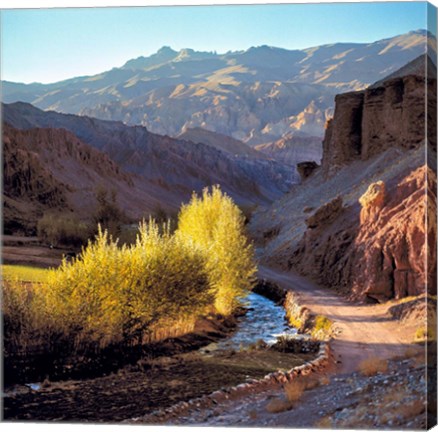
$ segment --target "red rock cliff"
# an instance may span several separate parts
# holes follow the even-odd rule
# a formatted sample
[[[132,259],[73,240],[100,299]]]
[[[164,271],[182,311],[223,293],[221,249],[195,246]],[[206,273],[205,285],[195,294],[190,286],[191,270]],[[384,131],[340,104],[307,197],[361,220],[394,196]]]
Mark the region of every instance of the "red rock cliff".
[[[425,153],[420,150],[427,143],[431,158],[429,162],[435,167],[436,149],[436,78],[426,78],[416,75],[392,78],[364,91],[337,95],[334,119],[329,122],[324,139],[322,169],[325,180],[342,178],[343,169],[355,161],[366,161],[364,166],[372,172],[372,164],[376,157],[388,150],[396,150],[410,162],[401,170],[388,163],[385,181],[369,181],[368,188],[355,202],[342,206],[343,196],[334,196],[306,219],[307,229],[301,240],[292,252],[289,266],[325,285],[343,290],[356,298],[367,298],[379,301],[421,294],[427,289],[431,294],[436,294],[436,209],[436,170],[430,167]],[[430,132],[426,139],[426,125]],[[360,184],[367,184],[365,179]]]
[[[343,166],[356,159],[366,160],[375,155],[391,147],[398,147],[404,149],[412,149],[422,145],[425,139],[426,121],[425,102],[429,103],[427,127],[432,131],[436,129],[436,79],[412,75],[390,79],[375,87],[359,92],[355,92],[337,95],[335,100],[336,104],[334,118],[328,122],[326,133],[323,143],[323,151],[322,168],[326,176],[332,175]],[[436,134],[431,133],[429,137],[429,144],[436,152]]]

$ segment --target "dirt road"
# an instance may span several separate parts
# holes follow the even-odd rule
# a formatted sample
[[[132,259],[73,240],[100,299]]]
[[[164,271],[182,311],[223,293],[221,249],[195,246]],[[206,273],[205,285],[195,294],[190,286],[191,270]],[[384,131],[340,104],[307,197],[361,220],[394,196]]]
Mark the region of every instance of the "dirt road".
[[[361,360],[369,357],[390,358],[404,353],[407,348],[407,344],[412,343],[414,329],[399,328],[397,322],[392,320],[388,312],[388,305],[381,304],[359,305],[352,303],[327,289],[319,287],[311,281],[293,273],[265,267],[259,267],[259,277],[275,283],[284,289],[291,290],[299,295],[301,304],[309,308],[313,313],[323,315],[334,322],[335,336],[331,346],[337,360],[339,361],[337,371],[341,373],[355,371]]]

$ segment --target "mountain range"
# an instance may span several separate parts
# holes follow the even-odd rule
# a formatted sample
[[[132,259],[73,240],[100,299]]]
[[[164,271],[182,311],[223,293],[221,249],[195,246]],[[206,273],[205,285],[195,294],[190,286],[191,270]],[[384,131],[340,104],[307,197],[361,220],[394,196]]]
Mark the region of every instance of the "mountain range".
[[[93,76],[79,77],[51,84],[26,84],[3,82],[3,102],[28,102],[42,109],[88,116],[106,120],[121,121],[128,125],[142,125],[152,132],[176,137],[188,129],[201,128],[227,135],[251,145],[263,144],[275,141],[291,133],[322,137],[326,120],[333,115],[334,97],[337,93],[362,89],[392,73],[410,61],[429,50],[436,52],[436,40],[429,37],[427,31],[420,30],[371,43],[339,43],[300,50],[290,50],[267,46],[252,47],[247,50],[219,54],[186,49],[175,51],[169,47],[164,47],[152,55],[129,60],[121,67]]]
[[[101,120],[88,117],[41,110],[27,103],[2,104],[3,117],[4,223],[6,228],[19,228],[27,232],[35,227],[37,219],[48,209],[71,210],[84,219],[90,218],[96,205],[96,188],[101,187],[114,192],[118,203],[131,219],[137,220],[159,209],[172,212],[177,210],[183,202],[187,202],[193,192],[200,192],[204,187],[218,184],[243,208],[269,203],[283,195],[299,178],[294,166],[279,162],[235,140],[207,131],[188,131],[178,139],[151,133],[144,126],[129,126],[119,122]]]

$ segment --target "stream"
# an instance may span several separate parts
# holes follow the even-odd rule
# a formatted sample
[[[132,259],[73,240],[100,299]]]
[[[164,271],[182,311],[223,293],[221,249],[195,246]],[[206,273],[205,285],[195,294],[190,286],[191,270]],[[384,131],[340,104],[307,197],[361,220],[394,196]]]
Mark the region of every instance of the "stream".
[[[217,349],[221,350],[228,349],[241,349],[255,343],[261,339],[270,345],[276,341],[276,336],[283,334],[296,334],[296,330],[289,325],[286,318],[284,308],[263,296],[255,293],[250,293],[246,299],[248,311],[241,319],[236,330],[233,335],[217,343]]]

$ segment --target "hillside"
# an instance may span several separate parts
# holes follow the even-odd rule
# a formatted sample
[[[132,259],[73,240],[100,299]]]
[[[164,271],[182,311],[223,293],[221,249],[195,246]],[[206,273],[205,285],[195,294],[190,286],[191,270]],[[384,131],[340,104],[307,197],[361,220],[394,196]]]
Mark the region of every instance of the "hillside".
[[[424,106],[427,90],[429,107],[436,106],[436,76],[425,78],[424,73],[409,75],[399,73],[372,88],[359,92],[337,95],[334,118],[329,124],[324,138],[322,166],[301,185],[297,185],[286,195],[267,210],[256,213],[250,227],[252,233],[264,247],[262,261],[285,268],[292,268],[326,286],[339,289],[354,297],[380,301],[423,293],[427,281],[430,293],[436,292],[436,222],[434,218],[428,219],[428,226],[423,225],[427,215],[436,213],[436,112],[429,112],[428,157],[425,152],[425,126]],[[424,268],[427,256],[429,268]]]
[[[97,188],[101,188],[110,193],[115,192],[117,205],[121,206],[128,217],[138,219],[145,216],[161,205],[166,208],[166,201],[160,201],[162,194],[159,187],[144,182],[138,177],[125,172],[105,154],[87,145],[71,133],[63,129],[43,128],[36,128],[23,131],[15,129],[6,123],[3,127],[3,197],[4,207],[3,212],[5,233],[18,231],[33,232],[37,220],[47,211],[68,213],[72,212],[80,218],[90,220],[97,207],[96,194]]]
[[[187,128],[176,138],[183,140],[190,141],[196,143],[202,143],[234,155],[246,156],[254,158],[267,159],[262,153],[258,152],[248,145],[229,136],[221,134],[197,127],[198,128]]]
[[[291,133],[274,142],[270,143],[257,145],[255,149],[268,156],[274,159],[294,166],[301,162],[312,161],[319,163],[321,162],[322,154],[322,139],[317,137],[300,135]]]
[[[3,120],[15,128],[25,130],[32,128],[63,128],[73,134],[85,143],[106,154],[125,172],[138,176],[145,184],[143,189],[149,192],[154,198],[154,203],[161,203],[164,208],[177,209],[181,203],[189,199],[193,191],[200,191],[206,186],[218,184],[241,205],[246,206],[269,203],[283,195],[299,179],[295,169],[287,165],[259,157],[259,153],[251,149],[244,155],[236,155],[207,144],[193,142],[150,133],[144,126],[127,126],[120,122],[104,121],[88,117],[62,114],[51,111],[44,111],[25,103],[3,104]]]
[[[3,102],[9,103],[19,101],[28,102],[42,109],[89,116],[110,120],[119,120],[131,125],[143,125],[155,133],[177,136],[187,129],[199,127],[227,135],[253,145],[277,140],[287,133],[300,131],[311,135],[322,136],[325,122],[331,115],[335,93],[361,89],[386,76],[425,52],[428,39],[431,51],[436,52],[436,43],[423,29],[372,43],[340,43],[320,46],[302,50],[289,50],[267,46],[252,47],[247,50],[218,54],[184,49],[177,52],[166,46],[153,55],[130,60],[121,67],[93,76],[80,77],[46,85],[3,82]]]

